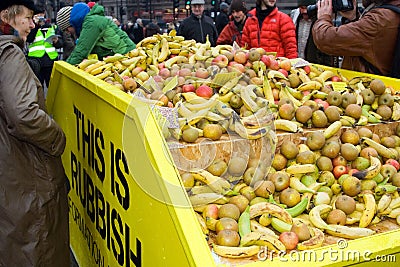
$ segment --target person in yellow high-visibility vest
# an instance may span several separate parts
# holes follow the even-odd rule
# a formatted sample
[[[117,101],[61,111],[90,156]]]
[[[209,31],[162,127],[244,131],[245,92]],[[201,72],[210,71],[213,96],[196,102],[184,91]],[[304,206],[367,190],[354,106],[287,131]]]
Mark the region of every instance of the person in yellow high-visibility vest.
[[[39,60],[40,64],[40,72],[38,77],[43,86],[43,88],[46,83],[47,88],[49,86],[50,78],[54,61],[58,60],[58,53],[56,49],[62,48],[62,40],[56,34],[56,27],[45,22],[44,18],[40,16],[37,27],[33,30],[27,40],[30,44],[28,48],[28,58],[34,58]],[[34,39],[29,40],[29,37],[33,37],[34,35]]]

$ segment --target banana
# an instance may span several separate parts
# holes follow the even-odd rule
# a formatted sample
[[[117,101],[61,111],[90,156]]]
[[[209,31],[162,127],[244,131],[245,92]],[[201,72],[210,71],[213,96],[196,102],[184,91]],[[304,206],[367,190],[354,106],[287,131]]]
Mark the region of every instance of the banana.
[[[317,171],[317,166],[314,164],[295,164],[286,168],[286,172],[289,174],[293,175],[294,174],[300,174],[313,173]]]
[[[380,199],[377,205],[377,213],[379,214],[385,211],[389,206],[392,200],[392,198],[390,194],[384,194]]]
[[[236,247],[222,246],[214,244],[213,245],[213,251],[218,255],[222,257],[237,259],[250,257],[258,254],[261,248],[260,249],[260,246],[253,245],[255,246],[241,247]]]
[[[292,88],[290,86],[286,86],[285,88],[292,96],[298,100],[302,100],[303,98],[303,92],[300,91]]]
[[[265,108],[260,108],[257,112],[249,116],[243,117],[241,118],[243,125],[247,128],[255,128],[262,127],[273,124],[274,115],[270,112],[268,108],[264,107]]]
[[[224,121],[226,118],[218,114],[211,111],[208,111],[208,112],[205,117],[208,121],[213,122],[215,122]]]
[[[298,75],[302,83],[305,83],[311,81],[310,77],[307,75],[303,69],[299,69]]]
[[[354,176],[360,179],[371,179],[373,178],[380,173],[381,168],[382,164],[379,158],[378,157],[370,156],[370,166],[366,169],[362,171],[356,172],[358,173],[353,173],[353,177]]]
[[[111,70],[107,70],[99,74],[95,75],[95,77],[103,80],[108,77],[112,74]]]
[[[139,61],[143,60],[143,57],[139,56],[137,57],[126,59],[121,61],[121,64],[128,67],[131,70],[136,67],[136,65]]]
[[[368,117],[367,117],[363,115],[362,114],[356,124],[358,126],[363,126],[367,125],[369,121]]]
[[[181,49],[182,45],[181,43],[177,42],[170,42],[172,41],[168,42],[168,45],[169,49]]]
[[[196,217],[200,225],[201,229],[203,233],[203,234],[208,235],[209,233],[209,229],[207,227],[205,219],[198,213],[196,212],[195,211]]]
[[[219,220],[207,216],[206,218],[205,216],[205,220],[207,228],[208,229],[212,231],[215,231],[216,229],[216,225]]]
[[[329,224],[327,229],[326,230],[327,233],[333,236],[334,236],[351,239],[355,239],[363,237],[371,236],[371,235],[375,234],[375,231],[368,228],[354,227],[350,227],[341,225],[337,225]]]
[[[189,199],[193,207],[199,206],[203,206],[211,203],[220,204],[225,204],[229,202],[229,199],[220,194],[214,193],[202,193],[204,194],[200,194],[189,196]]]
[[[301,132],[302,130],[296,122],[295,124],[295,122],[283,119],[275,119],[274,122],[275,129],[278,130],[282,131],[295,133],[297,132]]]
[[[241,238],[240,242],[240,246],[242,247],[246,247],[256,245],[261,246],[265,246],[269,249],[267,250],[282,251],[286,251],[286,249],[283,243],[276,237],[260,232],[250,232]]]
[[[87,68],[89,66],[98,62],[100,61],[97,59],[84,59],[82,62],[77,65],[78,68],[83,70]]]
[[[111,67],[114,65],[111,63],[107,63],[107,64],[100,66],[94,69],[89,72],[92,75],[96,75],[106,71],[111,70]]]
[[[218,102],[215,107],[216,107],[217,112],[225,117],[231,117],[234,111],[232,108],[231,108],[226,104],[224,102],[218,101]]]
[[[142,40],[137,44],[136,43],[136,48],[142,47],[146,47],[149,44],[153,44],[159,41],[159,39],[155,36],[150,36],[148,37],[147,37]]]
[[[361,219],[360,217],[359,227],[364,228],[368,226],[370,224],[374,217],[376,212],[376,204],[374,195],[371,193],[364,193],[363,195],[363,199],[366,207],[362,214]]]
[[[165,61],[170,54],[169,48],[169,44],[166,38],[164,38],[160,40],[161,51],[158,57],[158,62],[162,62]]]
[[[206,109],[209,110],[211,109],[217,104],[218,100],[218,95],[216,94],[214,94],[209,100],[203,103],[195,104],[188,103],[184,103],[184,104],[190,111],[195,112]]]
[[[302,91],[307,91],[320,90],[322,88],[322,84],[320,82],[316,81],[308,81],[310,82],[305,82],[298,86],[297,89],[297,90]]]
[[[340,121],[341,121],[343,126],[353,127],[356,123],[356,119],[352,117],[345,115],[341,115]]]
[[[298,178],[293,175],[291,175],[290,180],[290,187],[294,189],[300,193],[310,193],[314,194],[317,192],[309,188],[301,182],[299,178]],[[289,167],[287,168],[290,168],[297,165],[293,165]],[[307,199],[306,204],[308,201]],[[286,172],[288,172],[287,169]],[[294,217],[293,215],[292,217]]]
[[[325,81],[333,77],[334,76],[336,75],[330,70],[326,70],[322,72],[318,77],[320,78],[324,81]]]
[[[287,77],[282,73],[278,71],[274,70],[269,70],[267,74],[268,79],[270,80],[274,79],[274,78],[287,80]]]
[[[335,135],[335,134],[339,132],[342,127],[342,124],[340,120],[338,121],[336,121],[328,126],[324,131],[323,133],[325,137],[325,139],[328,139]]]
[[[254,98],[255,100],[256,96],[255,93],[253,91],[254,88],[258,86],[257,85],[249,84],[251,85],[241,87],[240,94],[241,97],[244,105],[245,105],[247,109],[254,113],[255,112],[260,108],[257,104],[253,99]]]
[[[262,127],[251,129],[246,128],[241,122],[240,119],[236,113],[232,113],[233,115],[230,120],[230,128],[231,130],[236,132],[239,136],[245,139],[252,140],[258,139],[261,138],[271,131],[269,127]]]
[[[380,184],[375,187],[375,195],[377,196],[381,196],[385,194],[386,193],[390,193],[399,192],[400,188],[397,187],[391,184],[380,185]],[[391,207],[393,209],[391,206],[393,205],[388,206]],[[392,201],[393,203],[393,200]]]
[[[288,88],[289,88],[286,84],[279,82],[275,83],[275,85],[280,91],[279,94],[279,98],[282,99],[282,98],[286,98],[290,99],[295,107],[296,108],[300,107],[302,104],[302,102],[296,98],[289,92]]]
[[[195,180],[200,181],[205,184],[209,186],[215,193],[218,193],[223,195],[227,193],[227,192],[231,190],[230,186],[231,186],[229,182],[223,178],[216,176],[212,174],[206,170],[196,168],[189,171],[193,176]]]
[[[277,218],[273,217],[271,221],[271,225],[274,229],[280,233],[287,232],[289,232],[291,230],[292,226],[292,224],[287,223]]]
[[[272,91],[271,85],[267,77],[264,76],[263,83],[263,92],[265,99],[270,103],[268,104],[273,104],[274,102],[274,97]]]
[[[334,230],[321,218],[321,214],[330,212],[332,210],[332,206],[325,204],[321,204],[317,206],[316,206],[310,210],[309,215],[310,220],[313,225],[314,226],[320,229],[328,230],[329,229]]]
[[[218,98],[219,101],[225,103],[225,104],[229,103],[230,100],[233,95],[235,95],[234,93],[230,91],[231,92],[229,92],[224,95],[219,95]]]
[[[189,193],[192,195],[207,193],[214,193],[214,192],[209,186],[205,185],[195,185],[197,186],[193,186],[190,190]]]
[[[391,210],[389,214],[387,216],[390,218],[397,218],[400,214],[400,208],[396,208],[396,209]]]
[[[260,232],[278,238],[278,234],[277,236],[274,231],[269,228],[262,225],[260,223],[253,219],[254,220],[250,220],[250,228],[252,232]],[[279,219],[274,218],[277,220]]]
[[[302,198],[303,199],[308,199],[308,201],[306,209],[309,210],[310,210],[311,206],[311,201],[314,194],[312,193],[303,193]],[[317,192],[324,184],[325,186],[326,182],[318,183],[320,182],[316,182],[312,184],[307,187],[311,189]]]
[[[362,216],[363,212],[355,210],[355,211],[350,214],[346,216],[346,224],[349,225],[354,224],[360,222],[360,220]]]
[[[98,61],[98,62],[91,64],[84,69],[85,72],[89,73],[95,69],[100,67],[106,64],[104,61]]]
[[[264,213],[268,213],[277,218],[287,223],[292,224],[292,218],[290,214],[283,208],[277,205],[267,202],[260,202],[250,206],[250,211],[249,209],[251,219],[258,216],[262,215]]]
[[[388,159],[396,159],[396,154],[392,151],[386,147],[367,137],[362,137],[361,140],[361,144],[374,148],[378,153],[381,156]]]
[[[400,207],[400,198],[398,197],[396,198],[392,198],[392,199],[389,205],[389,208],[392,209],[392,210],[397,208]]]
[[[392,110],[393,110],[391,119],[394,121],[396,121],[400,120],[400,104],[396,102],[395,102],[392,108]]]
[[[218,92],[221,96],[228,94],[238,83],[243,76],[242,74],[240,75],[238,75],[232,79],[231,79],[224,84],[222,85],[218,85],[221,86],[221,87]]]
[[[249,207],[248,205],[247,207],[241,214],[238,220],[238,231],[241,238],[242,238],[251,232],[250,220]]]
[[[171,68],[172,65],[179,63],[183,63],[187,62],[188,58],[184,56],[178,56],[180,55],[173,57],[169,59],[164,62],[164,66],[167,68]]]
[[[297,243],[297,249],[300,250],[309,250],[320,247],[322,246],[325,239],[325,235],[324,234],[320,229],[313,227],[309,227],[311,238],[305,241]]]
[[[298,203],[294,206],[290,208],[287,208],[286,211],[293,217],[295,217],[303,213],[307,207],[308,202],[308,198],[303,198],[305,199],[301,199],[299,203]]]
[[[106,63],[113,63],[117,61],[119,61],[126,58],[127,57],[121,54],[118,53],[112,56],[108,56],[103,58],[103,61]]]
[[[311,72],[313,72],[318,76],[324,71],[318,67],[311,64],[309,65],[310,67]]]

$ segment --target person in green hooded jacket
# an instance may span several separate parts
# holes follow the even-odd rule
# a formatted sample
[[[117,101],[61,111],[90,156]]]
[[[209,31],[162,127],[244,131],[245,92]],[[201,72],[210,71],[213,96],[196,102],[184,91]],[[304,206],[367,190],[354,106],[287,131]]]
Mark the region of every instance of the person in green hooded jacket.
[[[117,53],[125,54],[134,49],[136,46],[124,31],[117,27],[115,23],[104,15],[104,7],[98,4],[94,5],[91,10],[87,4],[80,2],[74,5],[70,12],[69,23],[73,27],[78,38],[76,46],[66,61],[71,64],[79,64],[82,60],[86,58],[91,54],[96,54],[100,60],[107,56],[113,55]]]

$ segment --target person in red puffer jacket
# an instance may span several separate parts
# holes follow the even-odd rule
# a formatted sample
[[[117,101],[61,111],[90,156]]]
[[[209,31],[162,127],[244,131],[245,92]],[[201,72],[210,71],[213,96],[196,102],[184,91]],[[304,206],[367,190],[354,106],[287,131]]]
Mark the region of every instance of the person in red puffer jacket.
[[[256,6],[257,7],[248,12],[253,16],[247,18],[242,35],[242,45],[248,49],[255,47],[262,47],[268,52],[277,52],[277,57],[298,58],[296,36],[294,23],[288,15],[278,10],[276,6],[276,0],[256,0]]]

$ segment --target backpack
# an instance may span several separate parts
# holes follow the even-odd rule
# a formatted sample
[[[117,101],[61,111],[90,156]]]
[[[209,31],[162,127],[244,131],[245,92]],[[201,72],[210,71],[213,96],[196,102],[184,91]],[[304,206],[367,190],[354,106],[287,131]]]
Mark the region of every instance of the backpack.
[[[396,39],[396,43],[394,51],[392,68],[390,72],[387,76],[395,78],[400,78],[400,26],[399,24],[397,37]],[[389,9],[399,14],[400,16],[400,7],[388,4],[384,4],[382,5],[374,7],[377,8],[384,8]],[[382,73],[373,65],[369,62],[362,58],[362,59],[374,73],[378,75],[382,75]]]

